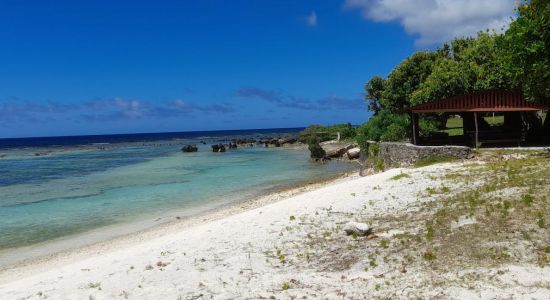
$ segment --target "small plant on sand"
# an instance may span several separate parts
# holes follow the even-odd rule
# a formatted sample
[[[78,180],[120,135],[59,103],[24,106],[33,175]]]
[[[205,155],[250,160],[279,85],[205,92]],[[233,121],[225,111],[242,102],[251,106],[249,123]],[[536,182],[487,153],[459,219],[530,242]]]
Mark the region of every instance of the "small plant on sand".
[[[277,257],[282,264],[285,264],[286,262],[286,258],[285,256],[280,249],[277,249],[276,251]]]
[[[522,203],[526,205],[527,206],[531,206],[532,202],[533,204],[534,199],[532,195],[528,194],[524,194],[521,199]]]
[[[537,215],[538,221],[537,219],[537,224],[539,228],[545,228],[545,224],[544,215],[542,212],[538,212]]]
[[[282,284],[282,290],[288,290],[290,287],[289,283],[286,282]]]
[[[404,178],[410,178],[411,176],[405,173],[401,173],[399,174],[392,177],[391,176],[391,180],[398,180]]]
[[[377,171],[384,171],[385,167],[383,160],[377,158],[376,160],[375,158],[374,166],[374,170]]]
[[[291,215],[289,218],[290,221],[294,221],[296,219],[295,216]]]
[[[88,288],[96,288],[100,290],[101,290],[101,284],[100,282],[96,282],[96,283],[91,282],[89,283],[88,284]]]
[[[433,223],[432,221],[427,221],[426,224],[426,239],[431,241],[432,240],[434,236],[434,232]]]
[[[380,246],[384,248],[388,248],[389,246],[389,240],[387,239],[384,239],[380,240]]]
[[[434,253],[430,251],[428,251],[423,254],[423,258],[428,261],[431,261],[435,259],[436,257]]]
[[[434,194],[436,194],[436,189],[432,187],[428,187],[426,190],[427,194],[430,196]]]

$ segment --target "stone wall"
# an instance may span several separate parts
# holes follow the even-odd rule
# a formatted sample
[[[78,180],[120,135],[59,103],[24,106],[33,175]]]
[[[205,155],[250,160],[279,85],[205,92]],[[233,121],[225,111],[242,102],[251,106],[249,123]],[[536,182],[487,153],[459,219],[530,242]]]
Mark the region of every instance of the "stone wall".
[[[390,167],[395,165],[404,166],[409,166],[420,160],[423,160],[432,157],[447,157],[463,159],[471,158],[473,156],[471,148],[462,146],[419,146],[408,143],[384,142],[379,143],[379,157],[383,160],[385,167]]]

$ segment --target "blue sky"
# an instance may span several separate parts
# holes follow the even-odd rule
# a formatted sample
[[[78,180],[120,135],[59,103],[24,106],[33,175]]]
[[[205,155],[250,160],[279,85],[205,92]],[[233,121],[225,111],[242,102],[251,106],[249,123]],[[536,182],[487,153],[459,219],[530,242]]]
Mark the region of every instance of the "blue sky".
[[[337,0],[315,1],[311,0],[157,1],[35,1],[3,0],[0,5],[0,137],[67,135],[307,126],[308,124],[363,123],[370,117],[362,98],[364,83],[373,75],[387,75],[395,65],[416,50],[433,48],[454,36],[469,35],[488,27],[498,29],[506,26],[514,11],[513,1],[497,0],[484,1],[462,0]]]

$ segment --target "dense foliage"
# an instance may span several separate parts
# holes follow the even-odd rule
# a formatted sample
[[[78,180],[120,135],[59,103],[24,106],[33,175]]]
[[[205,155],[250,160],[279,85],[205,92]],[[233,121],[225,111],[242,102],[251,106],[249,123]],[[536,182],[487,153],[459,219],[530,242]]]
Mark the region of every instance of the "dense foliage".
[[[315,125],[311,125],[302,131],[300,134],[299,140],[302,142],[308,143],[309,138],[313,138],[319,140],[319,142],[335,139],[338,133],[340,133],[340,137],[345,140],[354,139],[356,135],[356,128],[349,123],[345,124],[340,124],[329,126]]]
[[[534,0],[521,4],[518,8],[518,16],[503,35],[492,32],[481,32],[474,38],[457,38],[434,51],[420,51],[413,54],[398,65],[386,78],[375,76],[365,84],[365,97],[374,116],[358,129],[358,141],[375,140],[393,141],[406,139],[409,134],[407,110],[412,106],[430,101],[480,90],[495,89],[521,90],[529,101],[550,97],[550,0]],[[421,134],[426,135],[444,126],[444,118],[435,114],[424,117],[420,124]]]

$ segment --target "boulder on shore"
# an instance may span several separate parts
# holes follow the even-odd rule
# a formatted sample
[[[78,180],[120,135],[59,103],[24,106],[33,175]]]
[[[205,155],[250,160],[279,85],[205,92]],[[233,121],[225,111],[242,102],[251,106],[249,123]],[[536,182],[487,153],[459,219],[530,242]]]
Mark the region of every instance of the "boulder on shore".
[[[212,147],[212,151],[215,152],[225,152],[226,150],[225,146],[222,144],[217,144],[210,146]]]
[[[355,147],[350,149],[346,152],[348,159],[355,159],[359,158],[360,154],[360,149],[359,147]]]
[[[352,235],[354,234],[358,236],[367,236],[372,233],[372,229],[368,224],[356,222],[348,222],[348,223],[344,225],[343,229],[347,235]]]
[[[324,148],[326,153],[326,157],[332,158],[336,158],[341,157],[349,150],[353,148],[358,147],[354,144],[330,144],[328,145],[324,145],[323,149]]]
[[[193,144],[188,144],[190,145],[186,145],[182,147],[181,151],[184,152],[196,152],[198,151],[198,147],[197,146]]]

